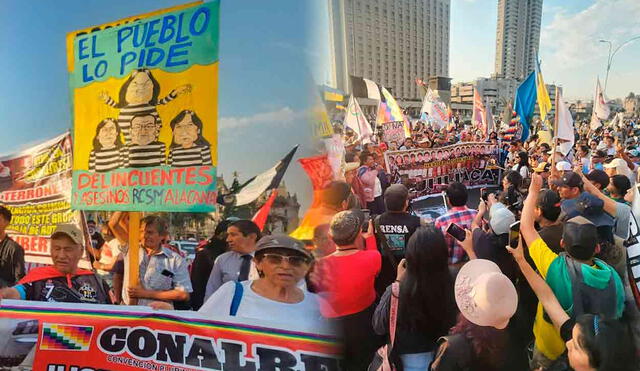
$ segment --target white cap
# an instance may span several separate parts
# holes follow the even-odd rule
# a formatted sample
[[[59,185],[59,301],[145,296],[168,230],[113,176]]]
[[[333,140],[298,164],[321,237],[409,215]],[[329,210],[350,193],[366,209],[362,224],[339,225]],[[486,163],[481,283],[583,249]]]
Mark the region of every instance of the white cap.
[[[560,162],[556,163],[556,169],[559,171],[573,171],[572,166],[569,162],[565,161],[558,161]]]

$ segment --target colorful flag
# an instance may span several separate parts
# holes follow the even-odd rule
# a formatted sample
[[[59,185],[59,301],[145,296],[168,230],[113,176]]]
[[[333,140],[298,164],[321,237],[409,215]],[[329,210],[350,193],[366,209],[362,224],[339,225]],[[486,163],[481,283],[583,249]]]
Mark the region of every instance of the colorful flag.
[[[361,109],[356,99],[351,94],[349,101],[347,111],[344,120],[344,126],[352,129],[356,133],[363,143],[367,143],[371,142],[370,138],[373,134],[373,132],[370,125],[366,119],[364,114]]]
[[[324,104],[319,93],[315,91],[313,92],[314,96],[312,98],[314,102],[313,106],[311,107],[312,125],[313,135],[320,138],[329,137],[334,134],[333,127],[330,121]]]
[[[557,98],[557,105],[556,109],[557,121],[557,129],[556,138],[561,140],[559,148],[565,156],[569,153],[575,141],[574,130],[574,121],[568,108],[561,96],[560,90],[556,90]]]
[[[531,72],[531,74],[521,83],[516,92],[514,108],[517,115],[516,120],[521,125],[522,133],[519,139],[525,141],[529,136],[531,117],[532,119],[536,101],[536,97],[535,72]]]
[[[253,217],[252,220],[260,229],[262,231],[265,225],[272,206],[278,193],[277,189],[273,189],[268,199],[265,203],[256,213]]]
[[[552,106],[547,89],[546,88],[540,68],[540,64],[537,60],[536,67],[536,80],[537,96],[537,100],[540,111],[540,117],[542,121],[544,121],[548,113],[551,110]]]
[[[598,78],[597,80],[596,91],[595,93],[593,111],[599,119],[604,120],[608,119],[610,113],[610,109],[607,103],[601,88],[600,83]]]
[[[486,112],[482,98],[477,88],[474,87],[473,111],[472,112],[472,127],[476,130],[478,130],[483,133],[484,137],[487,137]]]
[[[405,122],[404,128],[405,132],[405,136],[408,138],[411,137],[410,127],[400,108],[395,99],[387,89],[381,86],[381,99],[379,103],[378,112],[377,116],[376,123],[379,124],[390,122],[402,121]]]
[[[277,188],[280,184],[290,162],[298,148],[297,144],[285,157],[269,170],[249,180],[235,195],[235,206],[239,206],[248,204],[254,201],[262,194],[268,190]]]

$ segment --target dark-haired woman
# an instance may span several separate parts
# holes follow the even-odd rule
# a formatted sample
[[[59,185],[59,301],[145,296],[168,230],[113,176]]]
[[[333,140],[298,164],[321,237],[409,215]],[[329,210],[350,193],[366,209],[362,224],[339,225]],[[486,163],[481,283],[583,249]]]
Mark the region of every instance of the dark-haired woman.
[[[160,99],[160,85],[149,69],[136,69],[132,73],[122,86],[119,92],[119,102],[113,99],[104,91],[100,93],[99,97],[106,104],[112,107],[119,109],[118,124],[124,136],[126,146],[130,144],[130,127],[132,118],[137,115],[152,115],[157,118],[157,122],[161,125],[161,121],[155,106],[167,104],[179,96],[191,91],[191,85],[182,85],[173,90],[165,97]]]
[[[176,167],[199,166],[211,165],[211,151],[209,142],[203,137],[203,126],[202,122],[195,112],[187,110],[183,110],[171,121],[170,126],[173,133],[173,137],[169,152],[168,165]]]
[[[637,359],[631,336],[628,327],[618,320],[604,318],[598,315],[584,314],[574,320],[568,316],[549,286],[533,269],[526,261],[521,242],[516,249],[507,248],[512,253],[524,276],[538,297],[549,317],[565,342],[566,342],[568,365],[556,364],[555,369],[559,370],[590,371],[628,371],[637,370]]]
[[[514,170],[504,172],[502,182],[503,190],[498,200],[505,205],[518,217],[523,205],[524,199],[521,189],[523,183],[523,179],[519,172]]]
[[[526,151],[520,151],[517,156],[517,164],[513,166],[512,170],[517,171],[520,175],[525,183],[530,177],[531,171],[529,163],[529,157]],[[527,184],[523,184],[523,188],[529,185]]]
[[[122,150],[123,146],[120,137],[120,129],[116,120],[112,118],[108,118],[101,121],[96,128],[96,134],[93,140],[93,148],[90,153],[89,160],[89,171],[104,172],[114,170],[123,166],[125,159]]]
[[[454,323],[457,311],[454,296],[453,281],[448,269],[448,251],[442,231],[434,226],[418,228],[408,241],[405,257],[399,264],[397,279],[400,283],[396,334],[393,354],[398,364],[398,357],[405,371],[426,370],[433,358],[437,339],[446,334]],[[373,325],[376,333],[389,336],[390,303],[392,292],[391,284],[383,295],[373,317]]]

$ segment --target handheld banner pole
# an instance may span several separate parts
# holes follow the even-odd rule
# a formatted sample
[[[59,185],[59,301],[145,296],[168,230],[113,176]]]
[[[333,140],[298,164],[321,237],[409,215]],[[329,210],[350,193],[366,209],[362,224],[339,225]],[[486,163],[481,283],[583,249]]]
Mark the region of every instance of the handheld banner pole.
[[[128,243],[129,247],[128,252],[128,281],[126,284],[126,288],[139,286],[139,256],[140,242],[139,238],[140,224],[140,212],[129,212],[128,232]],[[129,305],[136,305],[138,300],[135,298],[129,298]]]

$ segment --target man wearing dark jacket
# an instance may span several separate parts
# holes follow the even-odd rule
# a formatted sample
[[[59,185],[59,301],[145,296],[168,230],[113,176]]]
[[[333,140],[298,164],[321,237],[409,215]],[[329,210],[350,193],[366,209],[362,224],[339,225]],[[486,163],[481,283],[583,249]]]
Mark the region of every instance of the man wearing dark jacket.
[[[24,249],[6,234],[5,230],[10,223],[12,216],[11,212],[5,206],[0,206],[0,288],[15,285],[25,274]]]
[[[203,305],[206,290],[206,286],[216,258],[223,253],[227,251],[226,234],[227,227],[233,221],[228,219],[221,222],[217,225],[213,235],[202,248],[197,252],[191,268],[191,279],[193,291],[191,295],[191,307],[196,311]]]

